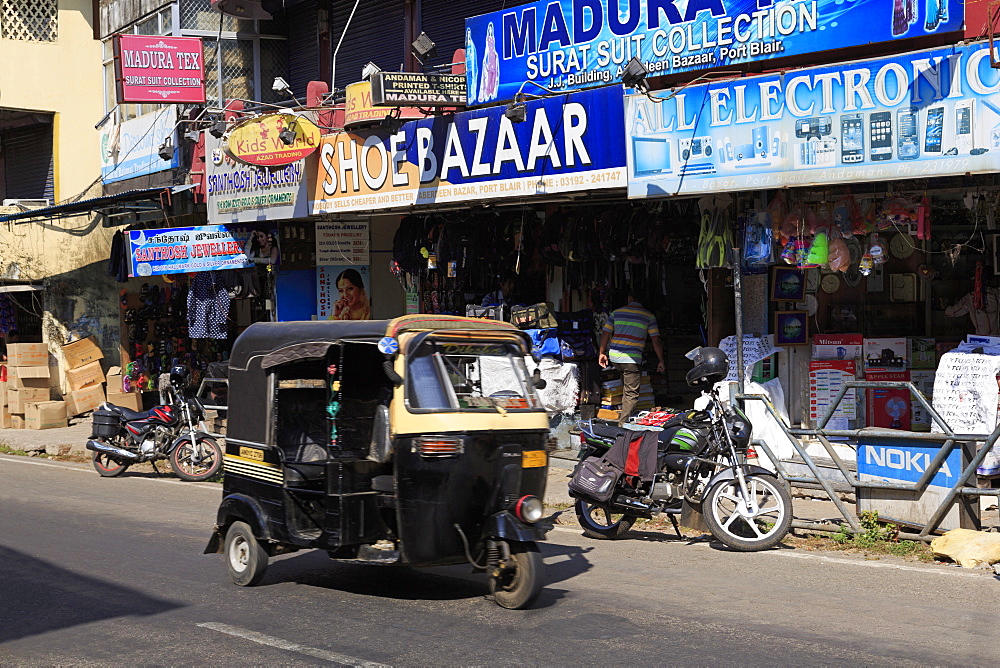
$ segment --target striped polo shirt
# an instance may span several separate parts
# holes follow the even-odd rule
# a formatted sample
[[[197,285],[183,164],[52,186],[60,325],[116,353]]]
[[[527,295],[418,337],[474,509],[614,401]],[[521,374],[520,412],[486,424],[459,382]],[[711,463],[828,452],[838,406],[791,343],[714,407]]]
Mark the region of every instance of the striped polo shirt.
[[[601,331],[611,334],[608,356],[611,362],[641,364],[647,336],[660,336],[655,317],[652,313],[645,309],[637,302],[632,302],[625,306],[614,310]]]

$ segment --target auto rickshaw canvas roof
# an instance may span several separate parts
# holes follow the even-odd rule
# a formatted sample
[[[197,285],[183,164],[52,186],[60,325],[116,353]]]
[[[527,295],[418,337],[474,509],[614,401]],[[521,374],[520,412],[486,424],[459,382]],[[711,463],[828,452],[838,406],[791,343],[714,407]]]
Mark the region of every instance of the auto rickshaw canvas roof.
[[[262,368],[268,368],[299,359],[308,359],[322,357],[330,345],[346,342],[376,343],[384,336],[390,320],[364,320],[360,321],[303,321],[255,323],[249,326],[235,341],[228,368],[236,370],[247,370],[251,357],[266,356]]]

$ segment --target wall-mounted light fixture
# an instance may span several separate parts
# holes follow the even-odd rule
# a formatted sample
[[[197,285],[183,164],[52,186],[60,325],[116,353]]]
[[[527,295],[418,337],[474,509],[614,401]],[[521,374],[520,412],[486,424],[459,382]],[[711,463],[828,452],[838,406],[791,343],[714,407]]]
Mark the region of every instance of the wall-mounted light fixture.
[[[427,61],[432,59],[437,56],[436,44],[429,37],[425,32],[421,32],[417,38],[411,45],[411,52],[422,65]]]
[[[648,71],[641,61],[636,57],[632,57],[623,70],[621,77],[621,81],[625,86],[636,88],[643,91],[648,90],[648,86],[645,80],[648,74]]]
[[[164,161],[168,161],[173,159],[175,155],[175,148],[173,145],[172,138],[168,135],[160,146],[158,152],[159,157]]]

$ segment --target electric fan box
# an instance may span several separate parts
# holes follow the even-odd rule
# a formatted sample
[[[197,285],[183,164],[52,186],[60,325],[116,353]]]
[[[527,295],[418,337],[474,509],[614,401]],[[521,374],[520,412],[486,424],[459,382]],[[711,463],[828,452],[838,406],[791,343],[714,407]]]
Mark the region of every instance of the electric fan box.
[[[911,424],[911,394],[908,388],[868,388],[867,393],[867,407],[866,424],[870,427],[876,427],[905,430],[910,430]],[[909,382],[911,374],[907,371],[866,371],[865,379],[871,381],[890,381]]]

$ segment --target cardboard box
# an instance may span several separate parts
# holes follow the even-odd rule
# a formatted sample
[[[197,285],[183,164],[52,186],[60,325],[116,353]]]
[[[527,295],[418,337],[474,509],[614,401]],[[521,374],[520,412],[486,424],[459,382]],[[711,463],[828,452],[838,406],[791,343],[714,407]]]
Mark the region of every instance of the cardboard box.
[[[880,371],[905,371],[908,367],[908,346],[907,339],[902,337],[880,338],[864,339],[864,360],[865,370]]]
[[[66,406],[65,401],[45,401],[47,402],[31,403],[27,404],[24,419],[25,428],[37,430],[63,427],[67,427]]]
[[[8,406],[7,391],[10,387],[6,381],[0,381],[0,405],[4,406]]]
[[[911,392],[906,388],[872,388],[867,390],[867,426],[896,429],[909,430],[911,425]],[[910,372],[905,371],[886,372],[866,372],[865,376],[866,380],[875,381],[898,381],[905,382],[910,380]]]
[[[8,366],[8,389],[37,388],[50,388],[50,371],[48,366],[32,366],[22,367]]]
[[[25,429],[25,422],[23,416],[19,415],[11,415],[11,429]]]
[[[8,366],[43,366],[47,367],[49,362],[48,353],[48,346],[44,343],[12,343],[7,345]]]
[[[92,336],[67,344],[62,349],[67,369],[75,369],[98,360],[103,359],[104,355],[97,344],[96,339]]]
[[[21,414],[25,413],[25,406],[30,403],[45,402],[50,399],[49,388],[22,388],[20,389],[9,389],[7,394],[9,409],[12,414]]]
[[[103,403],[106,399],[103,385],[98,384],[79,390],[71,391],[65,395],[67,416],[75,416],[95,409]]]
[[[908,339],[910,368],[915,369],[936,369],[937,360],[936,347],[936,341],[932,338],[919,338],[915,337]]]
[[[930,415],[915,396],[911,396],[911,431],[931,432],[932,421]],[[933,405],[932,398],[935,370],[915,370],[910,372],[910,379],[913,385],[925,396],[929,403]]]
[[[100,361],[95,361],[84,365],[75,369],[71,369],[66,372],[67,380],[71,391],[82,389],[86,387],[103,383],[105,378]]]
[[[861,357],[864,338],[861,334],[830,335],[816,334],[812,338],[812,356],[814,360],[854,360]]]
[[[616,421],[620,419],[620,411],[614,410],[602,409],[597,410],[597,417],[604,420],[611,420]]]
[[[0,407],[0,428],[8,429],[12,427],[12,416],[10,412],[8,406],[4,405],[5,406]]]
[[[117,366],[111,366],[106,376],[107,390],[110,393],[120,393],[124,392],[124,387],[123,383],[125,376],[122,372],[121,367]]]
[[[115,392],[109,391],[107,394],[107,401],[112,404],[130,409],[135,411],[139,411],[143,410],[142,396],[139,392],[127,393]]]
[[[817,427],[832,407],[834,401],[846,383],[856,379],[856,361],[852,360],[817,360],[809,363],[809,415],[811,424]],[[831,416],[826,425],[827,429],[849,429],[857,426],[858,410],[857,390],[849,390]]]

